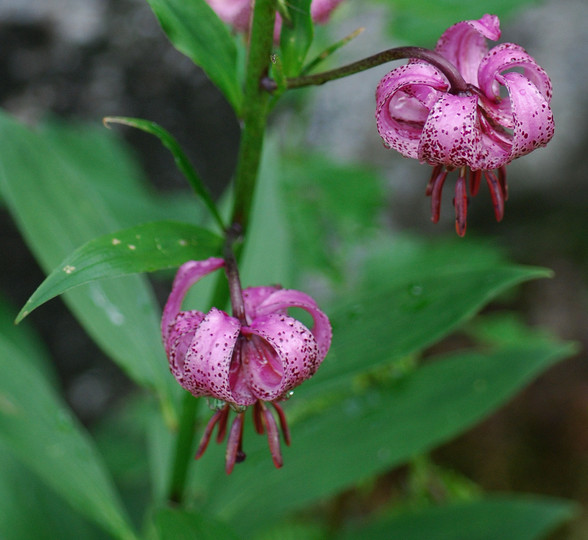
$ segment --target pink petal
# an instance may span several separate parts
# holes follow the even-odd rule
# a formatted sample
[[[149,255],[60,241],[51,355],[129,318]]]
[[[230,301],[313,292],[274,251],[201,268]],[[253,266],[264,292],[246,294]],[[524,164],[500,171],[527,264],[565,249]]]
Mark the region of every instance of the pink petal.
[[[376,111],[377,129],[385,144],[399,152],[406,157],[417,158],[420,135],[430,110],[441,94],[449,89],[449,84],[443,75],[435,68],[429,64],[418,62],[413,62],[392,71],[381,80],[376,91],[377,107]]]
[[[550,79],[546,73],[526,51],[521,46],[510,43],[505,43],[494,47],[482,61],[479,67],[479,86],[486,97],[500,103],[500,92],[498,76],[507,70],[511,70],[514,68],[523,68],[523,73],[525,77],[529,79],[548,102],[550,101],[552,93],[552,87]]]
[[[312,0],[311,5],[311,14],[312,18],[315,23],[323,24],[327,22],[329,18],[331,13],[343,0]]]
[[[487,52],[486,38],[494,41],[500,38],[500,22],[497,16],[487,14],[478,20],[471,20],[460,22],[450,27],[443,33],[436,46],[435,50],[441,54],[456,66],[467,83],[478,85],[478,65]]]
[[[422,132],[418,150],[418,159],[433,165],[441,164],[451,167],[469,166],[473,169],[477,169],[482,155],[481,138],[477,125],[477,103],[478,99],[476,95],[462,96],[443,94],[437,102],[428,117]]]
[[[251,405],[255,400],[249,396],[237,395],[233,393],[229,383],[229,374],[234,351],[239,336],[240,324],[238,320],[213,307],[199,325],[186,355],[184,363],[183,380],[179,381],[182,386],[196,396],[211,396],[222,400],[240,405]]]
[[[206,1],[219,17],[220,19],[234,27],[236,30],[243,31],[247,31],[250,23],[251,7],[251,0],[206,0]]]
[[[257,317],[257,307],[261,304],[272,294],[276,291],[280,289],[280,287],[274,286],[262,286],[258,287],[249,287],[243,290],[243,296],[245,311],[250,321],[253,320]]]
[[[174,280],[171,292],[164,308],[161,325],[162,335],[165,342],[170,331],[170,326],[174,321],[181,309],[182,302],[189,288],[206,275],[216,270],[224,265],[223,259],[217,258],[210,258],[202,261],[189,261],[185,263],[179,268]]]
[[[538,90],[536,86],[523,75],[516,72],[509,72],[499,77],[500,82],[506,86],[509,91],[514,121],[512,140],[512,146],[510,159],[514,159],[548,143],[554,135],[554,122],[553,115],[548,102],[543,93]]]
[[[313,375],[318,368],[322,360],[318,352],[318,347],[315,339],[311,332],[300,322],[288,316],[277,314],[269,314],[255,320],[250,327],[243,327],[241,332],[245,335],[260,336],[275,352],[275,358],[279,363],[283,374],[280,380],[274,376],[280,374],[274,364],[270,366],[263,362],[263,358],[252,358],[249,363],[243,364],[243,368],[246,373],[249,388],[256,397],[264,401],[272,401],[282,398],[285,393]]]
[[[313,327],[311,331],[315,338],[319,349],[320,361],[321,363],[330,348],[332,337],[332,329],[328,317],[320,310],[312,297],[300,291],[289,289],[281,289],[275,291],[272,295],[268,296],[261,305],[258,306],[258,315],[271,314],[285,314],[287,309],[291,307],[300,308],[308,312],[313,317]]]
[[[166,340],[164,344],[170,367],[172,373],[179,382],[183,380],[184,365],[185,357],[189,347],[192,342],[198,326],[201,322],[205,315],[197,311],[187,311],[179,314],[173,324],[169,326],[169,332]]]

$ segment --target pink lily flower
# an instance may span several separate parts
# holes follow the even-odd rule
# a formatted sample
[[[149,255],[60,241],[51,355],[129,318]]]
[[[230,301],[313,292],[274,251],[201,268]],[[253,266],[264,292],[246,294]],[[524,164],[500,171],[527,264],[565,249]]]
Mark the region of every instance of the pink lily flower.
[[[521,46],[506,42],[488,50],[486,39],[497,40],[500,36],[500,23],[498,17],[486,14],[481,19],[460,22],[445,30],[434,50],[453,64],[463,78],[463,89],[455,90],[443,73],[431,64],[415,60],[388,73],[380,82],[376,91],[377,108],[376,112],[377,128],[386,146],[393,148],[402,154],[433,166],[433,172],[426,193],[432,197],[432,220],[437,223],[440,212],[441,191],[448,172],[458,169],[459,173],[455,191],[456,229],[460,236],[465,235],[467,208],[466,178],[469,169],[469,190],[473,197],[477,192],[483,175],[486,179],[492,197],[496,221],[503,218],[504,202],[508,196],[505,166],[516,158],[547,144],[554,134],[554,122],[550,104],[552,88],[548,75]]]
[[[329,321],[311,297],[299,291],[266,286],[248,288],[242,291],[246,320],[240,320],[214,307],[207,313],[196,311],[181,311],[181,303],[190,287],[204,276],[224,266],[224,259],[210,258],[203,261],[190,261],[180,267],[174,281],[172,290],[164,309],[161,326],[164,344],[171,371],[181,386],[197,397],[202,395],[226,402],[213,416],[206,429],[196,456],[198,458],[204,453],[214,428],[218,424],[217,443],[224,439],[229,412],[232,408],[237,414],[229,433],[226,457],[226,469],[229,474],[236,463],[245,460],[242,445],[244,410],[252,404],[255,428],[259,434],[267,433],[270,451],[276,467],[281,467],[282,461],[277,424],[266,403],[270,403],[277,413],[286,444],[291,443],[284,412],[277,402],[289,398],[292,389],[313,375],[327,354],[331,343],[332,333]],[[314,323],[311,330],[286,313],[290,307],[302,308],[312,316]]]
[[[248,32],[250,23],[250,18],[253,4],[252,0],[206,0],[212,9],[216,12],[220,19],[230,25],[238,32]],[[311,5],[311,14],[312,18],[315,23],[323,24],[327,23],[331,13],[343,0],[312,0]],[[280,15],[277,13],[274,34],[274,41],[279,42],[282,21]]]

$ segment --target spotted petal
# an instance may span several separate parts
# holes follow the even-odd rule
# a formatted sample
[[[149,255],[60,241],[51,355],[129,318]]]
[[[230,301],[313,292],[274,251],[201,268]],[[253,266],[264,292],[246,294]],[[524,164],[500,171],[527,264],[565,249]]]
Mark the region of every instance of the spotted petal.
[[[183,264],[179,269],[173,283],[172,290],[164,308],[161,325],[161,329],[164,342],[168,339],[170,328],[181,309],[182,302],[188,290],[200,279],[206,275],[216,270],[224,265],[223,259],[217,258],[210,258],[202,261],[189,261]]]
[[[234,350],[239,336],[240,324],[238,320],[213,307],[210,312],[205,316],[197,328],[192,341],[186,354],[180,384],[195,396],[211,396],[240,405],[249,405],[253,403],[254,399],[247,400],[245,396],[236,397],[231,388],[229,375]]]
[[[511,159],[524,155],[539,147],[544,146],[550,141],[554,133],[554,124],[553,115],[548,102],[543,93],[525,76],[516,72],[509,72],[499,77],[499,81],[507,87],[510,95],[514,124],[512,140]]]
[[[261,338],[265,343],[275,354],[272,360],[268,362],[267,355],[249,356],[249,362],[243,365],[244,376],[252,393],[258,398],[265,401],[272,401],[280,398],[289,390],[297,386],[313,375],[318,368],[322,360],[319,356],[317,343],[312,333],[302,323],[291,317],[279,314],[270,314],[257,318],[251,325],[242,329],[243,335]]]
[[[478,85],[478,66],[488,50],[486,42],[486,38],[494,41],[500,38],[500,23],[497,16],[487,14],[478,20],[462,21],[450,27],[443,33],[436,46],[435,50],[441,54],[457,67],[467,83]]]
[[[399,152],[406,157],[417,158],[421,132],[431,108],[442,93],[449,89],[449,85],[445,77],[435,68],[429,64],[419,62],[415,62],[394,69],[381,80],[376,91],[377,106],[376,111],[377,129],[385,144]]]
[[[272,313],[276,314],[285,314],[287,309],[291,307],[301,308],[308,312],[313,318],[313,327],[311,331],[315,338],[319,349],[319,364],[324,359],[330,347],[332,338],[332,329],[329,321],[327,317],[318,307],[315,301],[308,295],[300,291],[287,289],[275,290],[272,295],[268,296],[265,300],[258,308],[257,312],[259,316]]]
[[[257,309],[267,298],[277,290],[280,288],[276,286],[260,286],[258,287],[249,287],[243,290],[243,297],[246,315],[250,321],[256,318],[258,314]]]
[[[524,76],[532,82],[547,101],[550,101],[552,93],[552,87],[550,79],[546,73],[526,51],[521,46],[511,43],[504,43],[493,48],[484,59],[480,63],[478,76],[480,89],[488,99],[500,100],[500,90],[497,77],[507,70],[511,70],[514,68],[522,68]]]
[[[478,169],[482,154],[481,137],[477,125],[477,95],[459,96],[444,93],[431,111],[423,128],[418,153],[419,159],[432,165],[445,165],[449,167],[458,167],[467,165],[474,169]]]

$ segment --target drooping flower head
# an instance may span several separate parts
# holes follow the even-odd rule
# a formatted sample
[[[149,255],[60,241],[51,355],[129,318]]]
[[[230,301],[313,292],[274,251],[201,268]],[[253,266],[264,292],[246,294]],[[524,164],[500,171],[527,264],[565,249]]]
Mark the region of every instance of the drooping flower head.
[[[449,171],[459,170],[454,202],[456,210],[456,230],[462,237],[466,228],[467,196],[466,177],[469,170],[469,188],[472,196],[477,193],[482,176],[486,178],[492,197],[496,219],[502,220],[507,192],[505,166],[516,158],[547,144],[554,134],[554,123],[550,104],[552,89],[548,75],[521,46],[506,42],[488,50],[486,39],[497,40],[500,36],[500,25],[498,17],[486,14],[481,19],[460,22],[445,30],[434,50],[456,67],[463,80],[462,88],[456,90],[441,70],[426,62],[415,60],[388,73],[380,82],[376,91],[376,110],[377,128],[385,144],[406,156],[434,166],[427,192],[432,198],[432,218],[435,223],[439,219],[441,191]]]
[[[210,439],[214,427],[218,424],[218,443],[224,439],[229,412],[232,408],[237,414],[229,434],[226,457],[226,469],[229,474],[235,463],[243,460],[242,439],[244,412],[247,407],[253,405],[253,417],[257,433],[267,432],[270,449],[274,463],[279,468],[282,464],[277,424],[267,403],[271,404],[277,413],[285,440],[289,445],[289,434],[284,414],[278,402],[288,398],[292,389],[313,375],[325,357],[330,346],[332,333],[328,319],[311,297],[299,291],[283,289],[273,286],[247,288],[242,291],[244,310],[242,320],[213,307],[207,314],[199,311],[181,311],[181,303],[189,288],[201,278],[225,265],[224,259],[211,258],[203,261],[189,261],[179,268],[162,316],[162,336],[171,371],[181,386],[196,396],[206,396],[224,402],[211,419],[200,444],[197,457],[202,455]],[[298,320],[288,315],[287,310],[294,307],[304,309],[312,316],[314,326],[310,330]]]
[[[205,0],[217,14],[221,20],[232,26],[237,32],[247,32],[249,29],[253,0]],[[315,23],[323,24],[327,23],[331,13],[343,0],[312,0],[310,9],[312,18]],[[276,24],[274,32],[274,38],[277,43],[279,39],[282,23],[281,17],[277,13],[276,20]]]

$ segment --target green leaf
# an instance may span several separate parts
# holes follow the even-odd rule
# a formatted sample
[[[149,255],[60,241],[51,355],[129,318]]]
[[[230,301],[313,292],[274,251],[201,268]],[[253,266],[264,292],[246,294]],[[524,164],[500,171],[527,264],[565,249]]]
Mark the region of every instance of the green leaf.
[[[311,154],[303,156],[293,156],[285,160],[281,169],[283,177],[281,186],[284,198],[289,203],[283,206],[288,216],[294,245],[296,250],[296,259],[300,265],[336,275],[345,270],[345,255],[350,246],[365,239],[367,232],[375,229],[378,216],[382,208],[384,198],[381,179],[371,169],[359,165],[335,163],[321,156]]]
[[[121,228],[95,184],[102,176],[92,167],[97,160],[84,161],[77,153],[75,145],[70,151],[66,137],[55,137],[50,134],[33,132],[4,114],[0,114],[0,135],[4,141],[0,149],[0,189],[12,216],[33,253],[45,271],[49,273],[67,256],[81,245],[97,236],[116,231]],[[168,414],[173,415],[173,404],[178,391],[177,385],[169,373],[162,345],[159,327],[160,308],[144,276],[126,276],[118,279],[90,283],[84,287],[67,292],[63,298],[96,343],[139,384],[156,390]],[[121,194],[126,188],[123,175],[117,175]],[[83,132],[76,130],[78,137],[83,138]],[[102,173],[107,176],[113,165]]]
[[[503,497],[495,496],[480,500],[431,508],[399,515],[382,520],[361,528],[354,528],[341,535],[342,540],[359,540],[367,538],[374,540],[395,538],[407,540],[535,540],[542,538],[560,524],[571,519],[576,512],[575,505],[566,501],[535,497]]]
[[[196,538],[200,540],[235,540],[240,537],[225,524],[214,519],[210,516],[200,513],[186,511],[168,508],[165,508],[158,511],[154,520],[158,540],[192,540]]]
[[[59,497],[34,474],[12,456],[4,444],[0,442],[0,522],[0,535],[3,540],[21,540],[26,539],[45,540],[66,539],[107,540],[108,538],[102,530],[78,513]]]
[[[329,391],[351,388],[357,375],[419,351],[432,344],[456,329],[461,324],[476,314],[479,309],[502,292],[527,280],[548,276],[549,272],[542,269],[512,266],[501,263],[484,267],[448,264],[442,265],[426,265],[427,259],[432,260],[436,255],[433,251],[414,260],[414,264],[407,265],[404,273],[395,275],[390,272],[389,284],[383,281],[371,290],[355,296],[350,296],[329,312],[334,334],[331,350],[317,375],[297,391],[297,395],[306,397],[319,395]]]
[[[235,520],[246,531],[256,526],[257,516],[250,512],[251,500],[258,500],[268,493],[281,493],[264,510],[264,518],[268,523],[282,514],[348,488],[360,481],[398,465],[446,441],[472,426],[500,406],[541,372],[573,352],[571,345],[550,342],[537,344],[529,343],[505,348],[486,354],[473,351],[434,361],[403,377],[377,387],[371,387],[358,395],[350,395],[328,409],[316,411],[291,422],[292,446],[284,449],[284,467],[279,470],[273,469],[265,438],[257,436],[251,431],[245,434],[247,460],[233,472],[229,481],[225,479],[221,458],[212,452],[202,458],[201,468],[215,468],[208,481],[215,488],[209,492],[211,509]],[[211,462],[212,458],[221,461],[218,467]],[[357,356],[360,365],[363,357]]]
[[[0,335],[0,432],[0,439],[20,461],[32,470],[76,509],[100,525],[117,538],[131,540],[136,538],[109,476],[91,440],[53,389],[29,357],[30,351],[24,351],[14,345],[14,341]]]
[[[203,259],[218,253],[222,244],[222,239],[206,230],[189,224],[172,222],[153,222],[102,236],[89,241],[63,260],[43,282],[23,307],[17,318],[17,323],[43,303],[68,290],[91,281],[136,273],[147,272],[176,267],[189,260]]]
[[[106,126],[112,123],[124,124],[142,130],[159,138],[161,142],[172,154],[178,168],[187,179],[196,194],[200,197],[211,213],[221,230],[225,229],[223,222],[210,193],[198,175],[187,157],[178,143],[172,135],[154,122],[136,118],[122,117],[107,117],[102,120]]]
[[[312,20],[310,13],[311,0],[290,0],[286,3],[286,7],[290,16],[290,22],[285,21],[282,25],[280,38],[281,60],[286,77],[292,77],[297,76],[300,72],[309,49],[312,43],[314,32]]]
[[[204,70],[213,83],[218,87],[238,114],[241,109],[243,96],[238,75],[237,50],[234,42],[227,28],[204,0],[147,0],[167,36],[176,49],[183,53]]]

